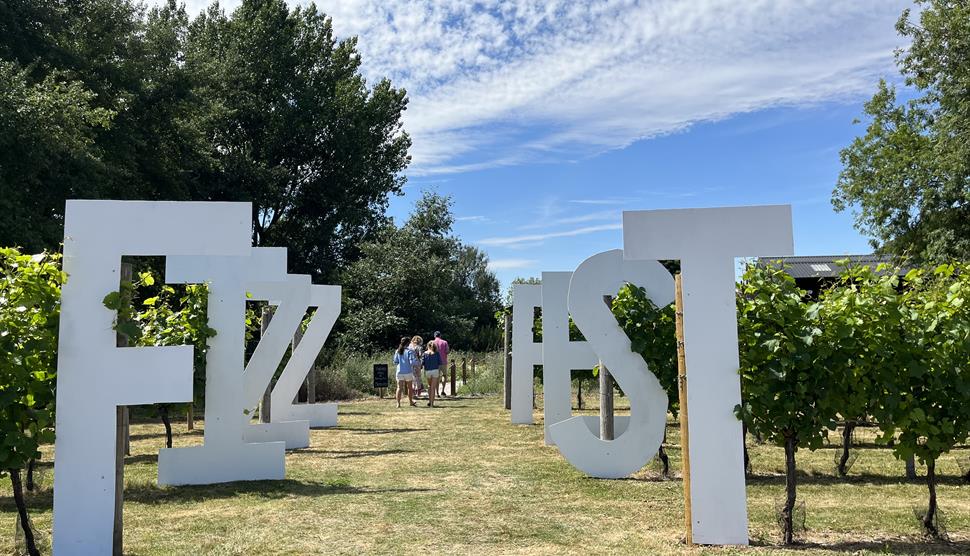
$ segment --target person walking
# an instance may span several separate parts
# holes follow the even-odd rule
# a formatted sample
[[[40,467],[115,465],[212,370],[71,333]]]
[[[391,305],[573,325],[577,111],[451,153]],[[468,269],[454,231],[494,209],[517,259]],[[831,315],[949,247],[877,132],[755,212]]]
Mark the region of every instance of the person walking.
[[[415,397],[420,397],[423,390],[422,376],[421,367],[424,349],[424,342],[422,336],[416,335],[411,338],[409,348],[414,354],[415,358],[418,362],[418,366],[414,370],[414,385]]]
[[[448,360],[449,346],[448,342],[441,337],[441,331],[434,331],[434,339],[431,341],[436,345],[437,351],[441,358],[440,367],[442,373],[447,373],[448,365]],[[446,393],[446,380],[440,380],[441,386],[441,394],[443,397]]]
[[[432,341],[427,343],[427,349],[424,353],[423,358],[423,366],[424,372],[428,379],[429,389],[429,398],[428,407],[434,407],[434,403],[436,395],[439,376],[439,369],[441,365],[441,357],[437,350],[437,344]]]
[[[406,336],[401,338],[399,346],[394,355],[394,362],[397,366],[396,371],[397,390],[396,393],[397,407],[401,408],[402,389],[406,391],[409,402],[411,406],[417,406],[413,398],[412,382],[414,379],[414,369],[419,366],[419,361],[415,355],[413,350],[409,348],[409,340]]]

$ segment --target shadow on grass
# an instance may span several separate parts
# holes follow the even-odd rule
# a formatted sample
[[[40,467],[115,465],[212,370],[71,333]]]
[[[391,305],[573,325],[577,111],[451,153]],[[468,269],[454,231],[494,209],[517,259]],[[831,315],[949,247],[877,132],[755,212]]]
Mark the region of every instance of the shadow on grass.
[[[346,427],[339,426],[332,430],[353,432],[357,434],[389,434],[413,432],[421,432],[431,430],[427,428],[372,428]]]
[[[141,454],[133,456],[125,456],[125,464],[127,465],[141,463],[157,464],[158,458],[158,453],[149,453],[145,454]]]
[[[802,542],[789,546],[778,545],[761,541],[756,545],[768,548],[783,548],[795,551],[804,550],[816,550],[820,549],[855,554],[866,552],[916,555],[929,554],[970,554],[970,541],[960,541],[948,542],[940,541],[901,539],[882,539],[880,540],[871,540],[853,541],[849,540],[830,543]]]
[[[140,434],[130,434],[130,440],[132,441],[150,439],[161,438],[164,444],[165,434],[161,429],[158,433]],[[191,431],[183,431],[173,430],[173,437],[180,436],[203,436],[204,431],[198,428]]]
[[[400,454],[413,453],[413,450],[395,449],[375,450],[342,451],[336,450],[301,449],[291,452],[295,454],[319,454],[330,459],[345,459]]]
[[[203,502],[210,500],[248,496],[271,500],[294,497],[316,497],[333,495],[407,493],[432,492],[436,489],[420,488],[372,488],[355,486],[340,480],[320,483],[295,480],[283,480],[281,481],[249,481],[208,485],[168,487],[159,487],[154,484],[129,485],[125,491],[125,501],[146,504],[157,504]]]
[[[858,484],[885,485],[907,484],[926,485],[925,477],[920,477],[916,479],[907,479],[902,473],[898,476],[879,475],[870,473],[852,474],[844,478],[831,475],[821,475],[809,474],[800,470],[796,472],[798,484],[815,485]],[[785,485],[786,480],[785,474],[780,473],[776,475],[753,474],[746,477],[747,484]],[[959,475],[937,475],[937,485],[948,485],[955,486],[967,484]]]

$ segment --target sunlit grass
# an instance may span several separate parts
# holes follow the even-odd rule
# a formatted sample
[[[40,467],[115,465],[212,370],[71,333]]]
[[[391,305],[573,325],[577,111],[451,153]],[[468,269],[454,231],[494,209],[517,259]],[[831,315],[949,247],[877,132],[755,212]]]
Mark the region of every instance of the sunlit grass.
[[[311,448],[287,453],[287,480],[162,489],[155,485],[157,452],[164,445],[163,428],[155,423],[133,425],[132,453],[126,467],[125,549],[130,554],[299,554],[321,553],[504,554],[557,554],[618,553],[624,554],[778,552],[774,508],[784,491],[782,450],[750,441],[754,475],[748,482],[750,530],[754,548],[688,548],[683,545],[683,498],[679,476],[680,454],[676,423],[667,431],[674,480],[663,480],[654,462],[629,480],[609,481],[589,479],[576,471],[554,449],[543,446],[541,426],[512,426],[498,396],[481,399],[444,400],[439,408],[396,408],[391,400],[366,399],[341,405],[340,428],[312,431]],[[807,527],[799,553],[962,553],[970,550],[970,487],[959,482],[957,457],[968,457],[970,450],[962,449],[944,458],[937,467],[944,478],[939,493],[952,544],[927,544],[919,537],[912,507],[925,504],[925,485],[904,480],[903,466],[885,450],[865,447],[845,481],[833,478],[833,448],[799,453],[799,498],[807,504]],[[45,462],[41,490],[28,498],[35,525],[49,536],[51,517],[51,467]],[[0,491],[0,554],[12,551],[15,511],[6,479]],[[183,421],[175,424],[177,447],[201,443],[201,429],[188,434]],[[597,400],[593,390],[585,400],[594,412]]]

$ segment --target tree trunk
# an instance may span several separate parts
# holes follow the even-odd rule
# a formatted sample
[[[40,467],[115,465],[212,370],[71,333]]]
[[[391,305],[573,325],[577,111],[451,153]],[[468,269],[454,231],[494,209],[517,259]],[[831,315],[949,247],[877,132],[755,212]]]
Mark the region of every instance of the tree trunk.
[[[742,420],[742,436],[743,458],[745,473],[747,477],[748,471],[751,467],[749,454],[746,441],[747,435],[747,425]]]
[[[159,407],[160,418],[165,428],[166,434],[166,448],[172,448],[172,429],[170,420],[169,415],[169,408],[166,403]]]
[[[36,542],[32,531],[30,527],[27,510],[23,494],[23,490],[21,482],[20,469],[7,469],[10,475],[15,503],[17,508],[20,520],[21,528],[24,534],[25,543],[27,551],[30,556],[39,556],[40,554],[36,546]]]
[[[36,460],[32,458],[28,462],[26,474],[26,490],[32,492],[35,490],[34,473],[36,464]]]
[[[786,473],[786,501],[782,511],[783,529],[783,544],[788,545],[793,544],[793,516],[796,499],[796,476],[795,453],[797,449],[794,436],[786,436],[785,441]]]
[[[666,426],[665,424],[663,439],[658,451],[657,455],[662,465],[662,477],[666,479],[670,477],[669,472],[669,458],[666,453],[664,448],[667,438],[667,433]]]
[[[856,421],[846,421],[842,433],[842,453],[837,466],[837,472],[840,477],[846,477],[848,471],[847,466],[850,452],[852,433],[856,425]]]
[[[939,538],[940,534],[937,517],[937,499],[935,469],[935,459],[927,459],[926,466],[927,471],[926,476],[929,493],[929,505],[926,513],[923,519],[923,527],[926,534],[934,538]]]
[[[915,456],[911,455],[905,460],[905,468],[906,478],[910,480],[915,480],[917,477],[916,469]]]

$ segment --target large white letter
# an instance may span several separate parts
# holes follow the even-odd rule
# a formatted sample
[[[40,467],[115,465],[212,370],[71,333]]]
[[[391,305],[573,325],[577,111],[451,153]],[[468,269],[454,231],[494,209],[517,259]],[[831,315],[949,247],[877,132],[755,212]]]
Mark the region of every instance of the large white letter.
[[[661,445],[665,428],[668,402],[665,391],[640,354],[633,352],[630,341],[615,319],[610,308],[604,301],[604,296],[615,295],[626,282],[644,287],[649,298],[661,308],[674,300],[674,284],[672,275],[658,261],[624,261],[622,250],[612,250],[592,256],[581,264],[571,276],[567,305],[575,323],[595,352],[629,398],[631,414],[622,427],[617,427],[618,436],[613,440],[602,440],[590,430],[599,424],[597,416],[578,416],[553,424],[550,430],[555,445],[572,465],[591,476],[602,478],[621,478],[636,472],[651,459]]]
[[[248,288],[251,295],[250,300],[267,301],[277,307],[272,319],[260,340],[246,367],[244,375],[244,397],[240,404],[248,410],[255,409],[261,397],[270,383],[309,305],[311,282],[309,275],[286,275],[285,281],[252,283]],[[244,439],[249,442],[285,441],[287,449],[305,448],[309,446],[309,422],[305,420],[288,420],[275,418],[269,423],[249,424],[251,411],[247,411],[243,416],[244,428]],[[272,414],[277,413],[274,406]]]
[[[597,359],[588,343],[584,341],[569,341],[569,320],[567,301],[571,272],[543,272],[541,277],[542,283],[542,340],[544,425],[546,445],[554,445],[550,430],[554,424],[571,417],[571,371],[575,369],[592,369],[597,363]],[[617,423],[618,431],[621,426]]]
[[[535,308],[541,307],[542,286],[529,284],[513,284],[512,289],[513,306],[512,329],[512,372],[511,420],[513,424],[533,424],[534,366],[542,364],[542,344],[535,342],[533,333]]]
[[[285,474],[285,442],[245,443],[244,428],[248,422],[244,375],[245,341],[245,313],[246,293],[251,285],[258,282],[284,281],[286,271],[286,250],[282,248],[251,248],[244,257],[169,257],[166,266],[166,281],[171,282],[193,283],[208,282],[208,322],[218,333],[209,340],[206,365],[204,445],[184,448],[161,449],[158,462],[159,485],[206,484],[243,480],[283,479]]]
[[[784,256],[793,254],[791,206],[762,206],[623,212],[624,256],[629,259],[679,259],[681,263],[690,438],[692,523],[693,541],[702,544],[748,544],[741,425],[732,411],[740,400],[734,258],[742,256]]]
[[[294,404],[293,401],[309,372],[314,372],[313,365],[341,311],[341,287],[329,285],[311,285],[309,305],[317,308],[299,344],[294,350],[272,392],[272,423],[303,420],[308,421],[310,427],[337,427],[338,404],[333,403]]]
[[[66,205],[63,269],[69,275],[62,292],[58,359],[53,549],[56,554],[110,554],[112,547],[115,486],[116,406],[188,401],[192,400],[192,346],[117,348],[113,321],[116,314],[103,306],[103,297],[119,289],[122,255],[200,255],[209,256],[246,255],[250,248],[251,207],[249,203],[187,203],[99,201],[68,201]]]

